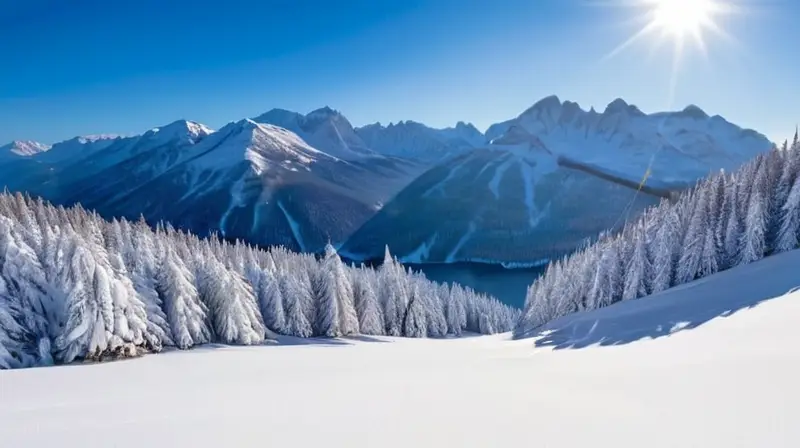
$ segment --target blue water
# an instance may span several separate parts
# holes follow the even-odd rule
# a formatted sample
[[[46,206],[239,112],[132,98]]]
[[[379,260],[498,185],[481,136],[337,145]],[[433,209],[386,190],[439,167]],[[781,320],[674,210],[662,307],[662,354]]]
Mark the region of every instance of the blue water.
[[[410,264],[404,265],[416,270],[422,271],[429,279],[439,282],[458,283],[491,295],[508,305],[520,308],[524,305],[525,297],[528,286],[543,272],[544,267],[513,269],[507,269],[501,266],[479,263],[458,263],[454,264]]]

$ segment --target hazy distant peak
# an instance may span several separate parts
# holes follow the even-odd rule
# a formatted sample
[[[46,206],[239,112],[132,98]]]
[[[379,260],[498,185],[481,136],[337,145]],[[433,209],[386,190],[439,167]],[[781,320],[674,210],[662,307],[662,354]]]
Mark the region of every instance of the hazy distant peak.
[[[52,147],[48,145],[34,141],[26,140],[16,140],[0,147],[0,158],[4,155],[11,154],[17,156],[28,157],[43,152],[47,151]]]

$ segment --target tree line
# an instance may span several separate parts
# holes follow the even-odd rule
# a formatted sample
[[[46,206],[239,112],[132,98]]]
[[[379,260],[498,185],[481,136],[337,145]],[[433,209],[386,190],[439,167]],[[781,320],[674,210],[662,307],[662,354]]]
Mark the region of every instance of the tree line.
[[[625,225],[621,231],[601,234],[594,243],[549,264],[544,274],[529,287],[524,308],[514,329],[514,336],[518,338],[535,335],[538,328],[551,321],[572,313],[591,310],[657,293],[733,267],[751,263],[773,254],[800,248],[800,143],[796,132],[793,142],[759,155],[734,172],[720,172],[703,180],[673,200],[665,199],[644,212],[639,219]]]
[[[66,209],[20,194],[1,193],[0,198],[0,368],[17,368],[87,360],[97,361],[160,352],[165,346],[186,349],[208,343],[253,345],[284,335],[299,337],[338,337],[362,334],[413,337],[454,337],[466,332],[486,334],[510,331],[519,313],[488,296],[458,285],[438,284],[402,266],[386,249],[385,261],[378,269],[345,265],[330,244],[323,257],[294,253],[280,247],[264,250],[240,242],[230,243],[215,237],[202,239],[162,224],[153,229],[142,220],[130,222],[123,219],[108,221],[78,206]]]

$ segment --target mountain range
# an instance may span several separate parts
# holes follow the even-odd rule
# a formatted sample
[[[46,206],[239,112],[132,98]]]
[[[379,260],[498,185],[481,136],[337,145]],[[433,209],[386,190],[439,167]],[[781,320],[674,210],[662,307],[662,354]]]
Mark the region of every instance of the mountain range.
[[[330,240],[350,259],[363,260],[381,257],[386,244],[405,262],[444,262],[475,261],[528,265],[570,251],[600,231],[613,227],[713,171],[734,169],[757,154],[773,147],[766,137],[690,106],[680,111],[646,114],[622,100],[614,100],[601,114],[553,96],[541,100],[515,118],[493,125],[484,134],[468,122],[440,130],[412,121],[354,127],[342,113],[326,106],[305,115],[277,108],[253,118],[233,122],[215,131],[201,124],[183,119],[130,138],[107,135],[79,137],[49,146],[37,142],[19,141],[0,147],[0,186],[41,196],[57,204],[72,205],[78,203],[107,217],[145,218],[149,222],[166,221],[204,236],[214,231],[229,239],[243,239],[258,245],[283,245],[293,250],[317,252]]]

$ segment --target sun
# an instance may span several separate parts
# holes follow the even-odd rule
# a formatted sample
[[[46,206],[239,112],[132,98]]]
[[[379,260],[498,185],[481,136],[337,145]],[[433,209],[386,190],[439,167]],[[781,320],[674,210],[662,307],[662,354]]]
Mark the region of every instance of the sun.
[[[716,27],[715,18],[716,14],[720,12],[720,5],[713,0],[648,0],[652,5],[652,26],[659,29],[680,39],[690,35],[702,39],[702,33],[705,28]]]
[[[653,38],[653,44],[657,45],[666,41],[671,41],[673,46],[671,83],[669,93],[670,107],[674,97],[679,69],[688,45],[693,44],[704,56],[708,57],[707,41],[710,34],[723,38],[729,42],[735,41],[720,25],[723,16],[743,11],[733,3],[743,0],[619,0],[615,2],[611,2],[625,6],[633,6],[640,12],[636,20],[641,20],[643,25],[638,31],[608,54],[605,59],[613,57],[639,41],[647,37]]]

